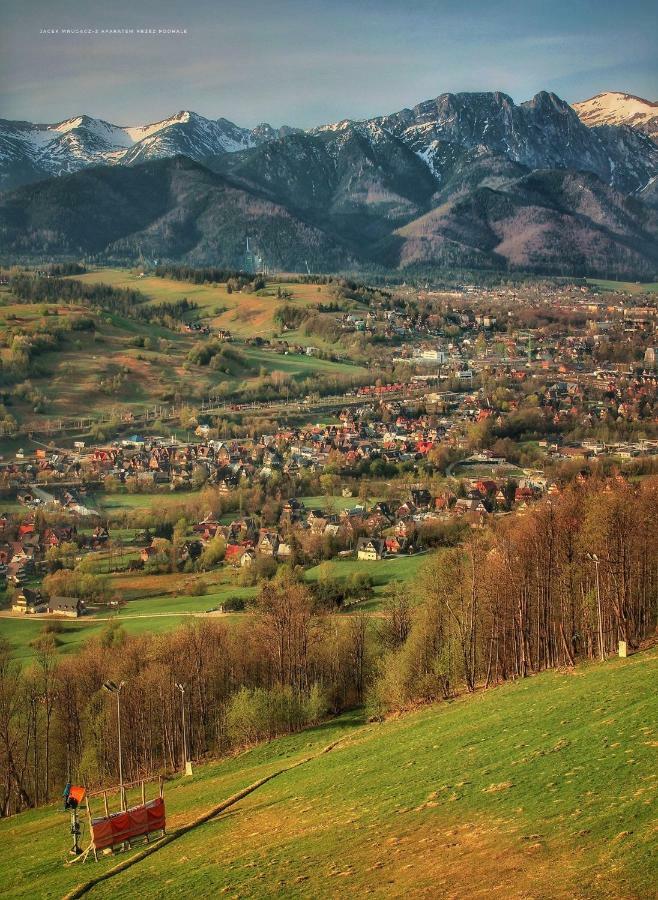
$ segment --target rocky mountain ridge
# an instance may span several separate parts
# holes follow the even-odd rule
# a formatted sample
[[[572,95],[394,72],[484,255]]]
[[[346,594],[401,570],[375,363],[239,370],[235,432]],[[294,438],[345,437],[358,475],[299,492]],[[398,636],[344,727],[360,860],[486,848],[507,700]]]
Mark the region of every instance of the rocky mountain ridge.
[[[445,95],[387,116],[360,121],[346,120],[306,131],[261,126],[249,132],[224,120],[210,121],[187,111],[150,127],[122,128],[83,117],[46,127],[47,135],[36,138],[29,123],[17,123],[60,175],[31,184],[44,157],[22,158],[17,174],[26,184],[0,194],[0,247],[8,254],[27,256],[90,256],[130,259],[146,254],[163,259],[241,266],[246,234],[270,268],[304,269],[309,259],[314,270],[365,266],[391,268],[461,266],[524,270],[562,274],[595,274],[654,278],[658,272],[658,146],[647,134],[628,124],[584,124],[574,109],[554,94],[543,92],[519,105],[501,91]],[[0,141],[7,174],[7,126]]]

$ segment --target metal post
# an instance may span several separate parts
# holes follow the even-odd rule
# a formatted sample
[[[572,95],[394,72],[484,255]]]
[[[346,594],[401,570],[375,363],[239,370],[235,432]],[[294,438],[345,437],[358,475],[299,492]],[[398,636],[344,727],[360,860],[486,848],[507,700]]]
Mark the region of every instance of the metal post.
[[[122,742],[121,735],[121,716],[120,695],[125,683],[123,680],[118,684],[112,681],[107,681],[103,683],[103,688],[116,696],[117,704],[117,722],[118,744],[119,783],[120,795],[120,803],[121,811],[125,811],[125,799],[123,777]]]
[[[596,586],[597,608],[598,619],[599,641],[600,656],[601,662],[605,660],[604,640],[602,620],[602,613],[600,587],[599,570],[600,560],[595,555],[594,559],[595,567]]]
[[[188,756],[187,741],[186,719],[185,712],[185,685],[181,683],[176,683],[176,686],[181,694],[181,708],[182,724],[183,746],[183,751],[182,770],[185,775],[192,775],[191,766]]]
[[[121,718],[120,709],[121,685],[116,693],[117,701],[117,716],[118,738],[118,751],[119,773],[120,798],[121,810],[124,811],[125,807],[124,797],[123,776],[122,751],[121,730]]]
[[[79,843],[79,837],[81,832],[77,816],[77,808],[71,808],[71,823],[70,832],[73,839],[73,843],[70,852],[71,855],[77,856],[82,852]]]

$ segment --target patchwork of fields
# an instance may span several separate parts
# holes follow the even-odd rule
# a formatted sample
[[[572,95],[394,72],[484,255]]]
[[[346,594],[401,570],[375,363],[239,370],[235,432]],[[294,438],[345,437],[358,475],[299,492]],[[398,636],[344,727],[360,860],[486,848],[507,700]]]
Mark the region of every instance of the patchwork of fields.
[[[145,323],[78,305],[16,304],[7,288],[0,290],[0,327],[16,327],[35,335],[50,323],[72,324],[93,314],[96,328],[69,331],[58,348],[38,355],[38,370],[31,374],[30,383],[40,399],[27,398],[14,404],[17,415],[38,422],[40,418],[71,417],[80,414],[100,416],[139,414],[146,406],[207,397],[219,384],[227,397],[242,396],[269,374],[278,372],[297,381],[320,376],[365,375],[365,369],[352,363],[321,360],[301,353],[285,355],[251,346],[239,345],[239,355],[216,370],[190,362],[188,355],[199,339],[195,334],[173,331],[153,323]],[[141,278],[127,270],[103,269],[78,276],[81,281],[135,289],[145,293],[151,303],[174,302],[185,297],[199,305],[198,313],[190,313],[188,319],[200,319],[213,328],[226,328],[239,339],[258,336],[268,338],[275,334],[274,312],[283,302],[311,306],[330,301],[327,286],[286,284],[293,300],[282,300],[271,285],[261,294],[227,293],[226,285],[195,285],[152,276]],[[289,341],[329,349],[321,340],[290,332],[285,335]],[[2,444],[0,452],[14,449],[12,443]],[[10,351],[5,348],[0,355],[7,356]]]

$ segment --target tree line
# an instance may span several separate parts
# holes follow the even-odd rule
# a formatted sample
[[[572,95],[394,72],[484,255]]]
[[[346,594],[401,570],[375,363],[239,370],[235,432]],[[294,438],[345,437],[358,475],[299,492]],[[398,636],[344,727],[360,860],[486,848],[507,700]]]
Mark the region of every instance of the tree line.
[[[394,587],[381,615],[341,615],[331,611],[337,584],[321,584],[312,592],[304,582],[302,571],[282,566],[273,577],[260,583],[256,600],[236,624],[204,619],[162,635],[127,636],[116,621],[74,655],[58,655],[58,622],[49,623],[34,644],[35,664],[24,670],[13,660],[8,643],[0,644],[0,814],[7,815],[54,798],[67,779],[82,780],[90,786],[116,783],[118,772],[116,703],[102,688],[104,681],[125,682],[120,701],[125,779],[178,769],[182,752],[181,698],[175,683],[185,684],[186,720],[192,758],[203,759],[309,725],[351,706],[365,704],[374,718],[416,705],[616,653],[620,640],[632,651],[656,632],[658,605],[658,532],[655,513],[658,500],[658,476],[631,485],[619,478],[590,478],[573,484],[519,514],[498,518],[490,528],[471,530],[458,546],[446,546],[430,556],[414,583]]]
[[[194,284],[215,283],[224,283],[233,278],[237,279],[244,278],[251,281],[254,277],[243,271],[234,269],[218,267],[194,267],[185,265],[167,264],[162,264],[155,267],[154,273],[157,277],[189,282]]]
[[[616,653],[621,640],[632,650],[656,631],[658,606],[658,533],[655,510],[658,499],[658,478],[651,477],[634,486],[616,478],[574,484],[519,515],[501,518],[491,530],[475,531],[460,547],[448,549],[432,557],[423,571],[418,588],[423,602],[411,610],[406,597],[395,601],[390,616],[403,626],[389,634],[369,701],[380,714],[418,702],[448,697],[465,687],[469,691],[511,679]]]
[[[111,623],[99,637],[89,640],[77,655],[58,655],[56,622],[35,643],[35,665],[24,671],[11,658],[9,644],[0,641],[0,815],[5,816],[58,797],[66,780],[79,780],[90,786],[118,783],[118,737],[116,700],[102,688],[106,680],[125,683],[121,693],[122,760],[125,780],[180,767],[183,750],[181,695],[175,684],[185,685],[185,711],[189,752],[194,759],[220,754],[265,738],[297,730],[363,700],[365,621],[357,617],[341,624],[317,606],[305,585],[289,572],[280,574],[263,585],[253,609],[235,627],[207,619],[165,634],[128,637],[119,626]]]
[[[126,288],[116,288],[104,283],[87,283],[71,279],[47,278],[18,274],[11,277],[9,283],[10,290],[17,299],[30,303],[47,302],[58,303],[77,303],[93,306],[108,312],[150,323],[182,320],[187,313],[194,311],[198,308],[197,304],[185,298],[175,301],[149,305],[147,296],[137,290]]]

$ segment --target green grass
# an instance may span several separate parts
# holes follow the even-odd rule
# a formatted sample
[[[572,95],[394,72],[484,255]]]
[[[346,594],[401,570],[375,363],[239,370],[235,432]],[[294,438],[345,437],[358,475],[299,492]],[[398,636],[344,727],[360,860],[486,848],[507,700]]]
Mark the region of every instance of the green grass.
[[[346,362],[334,362],[307,355],[289,353],[288,355],[273,353],[272,351],[255,349],[247,346],[243,351],[245,356],[253,366],[263,366],[270,371],[281,371],[299,379],[321,375],[357,375],[365,373],[365,368]]]
[[[28,665],[34,661],[35,655],[31,642],[40,635],[49,620],[32,618],[0,617],[0,636],[8,640],[13,652],[12,656],[24,665]],[[58,620],[63,625],[63,630],[55,635],[59,653],[64,654],[75,652],[88,639],[98,635],[108,625],[108,620],[113,614],[107,616],[101,614],[77,620]],[[188,614],[157,616],[129,619],[119,616],[123,628],[130,634],[157,633],[172,629],[190,619]]]
[[[606,291],[621,292],[634,294],[647,293],[654,293],[658,292],[658,282],[651,283],[629,282],[599,279],[591,279],[586,279],[588,283]]]
[[[487,479],[515,478],[522,476],[523,472],[521,468],[510,464],[500,464],[490,465],[479,463],[461,463],[456,465],[451,471],[452,476],[456,478],[465,478],[470,480]]]
[[[250,598],[257,592],[255,588],[226,583],[219,585],[211,585],[206,595],[198,596],[186,594],[165,594],[128,600],[125,606],[115,612],[103,608],[78,620],[57,619],[62,630],[55,635],[60,654],[68,654],[75,651],[88,639],[99,634],[107,625],[110,619],[118,621],[128,634],[159,633],[172,629],[190,619],[190,615],[202,613],[217,607],[230,598]],[[35,652],[31,644],[42,632],[51,619],[21,617],[0,617],[0,635],[9,641],[15,659],[28,666],[35,658]],[[242,614],[238,613],[222,616],[222,622],[233,622]]]
[[[394,557],[375,561],[352,559],[335,559],[324,562],[307,570],[305,574],[306,579],[311,582],[323,577],[346,579],[355,574],[367,574],[373,579],[373,595],[368,599],[346,608],[350,612],[378,613],[389,594],[392,586],[397,583],[409,585],[410,595],[413,599],[414,594],[412,582],[429,557],[424,553],[413,556]]]
[[[95,495],[92,499],[93,503],[101,510],[108,512],[120,510],[127,510],[161,508],[169,508],[177,506],[183,506],[187,503],[199,503],[200,495],[199,491],[171,491],[154,494],[142,493],[133,494],[125,493]]]
[[[335,496],[318,495],[316,496],[303,496],[296,499],[303,501],[307,509],[321,509],[328,510],[332,508],[336,511],[353,508],[358,505],[362,505],[362,501],[356,496],[346,498],[339,495]],[[368,500],[368,509],[371,506],[373,501]]]
[[[170,827],[185,823],[253,781],[342,737],[343,744],[265,785],[223,814],[90,891],[89,896],[114,898],[213,895],[248,897],[358,897],[367,892],[380,896],[547,898],[642,898],[654,896],[658,875],[658,857],[655,853],[655,808],[658,780],[655,682],[658,675],[658,652],[654,650],[628,659],[580,667],[573,673],[552,672],[376,724],[362,725],[358,715],[344,716],[323,727],[272,742],[234,759],[196,768],[194,778],[173,780],[166,792]],[[104,861],[70,869],[63,868],[68,840],[66,816],[52,807],[0,822],[3,855],[0,868],[13,897],[59,897],[74,885],[117,862]]]
[[[246,599],[254,596],[257,588],[226,584],[218,590],[213,590],[201,596],[183,595],[167,595],[144,598],[130,601],[120,610],[118,615],[120,619],[137,615],[153,615],[175,613],[201,612],[215,608],[230,598],[239,598]]]

